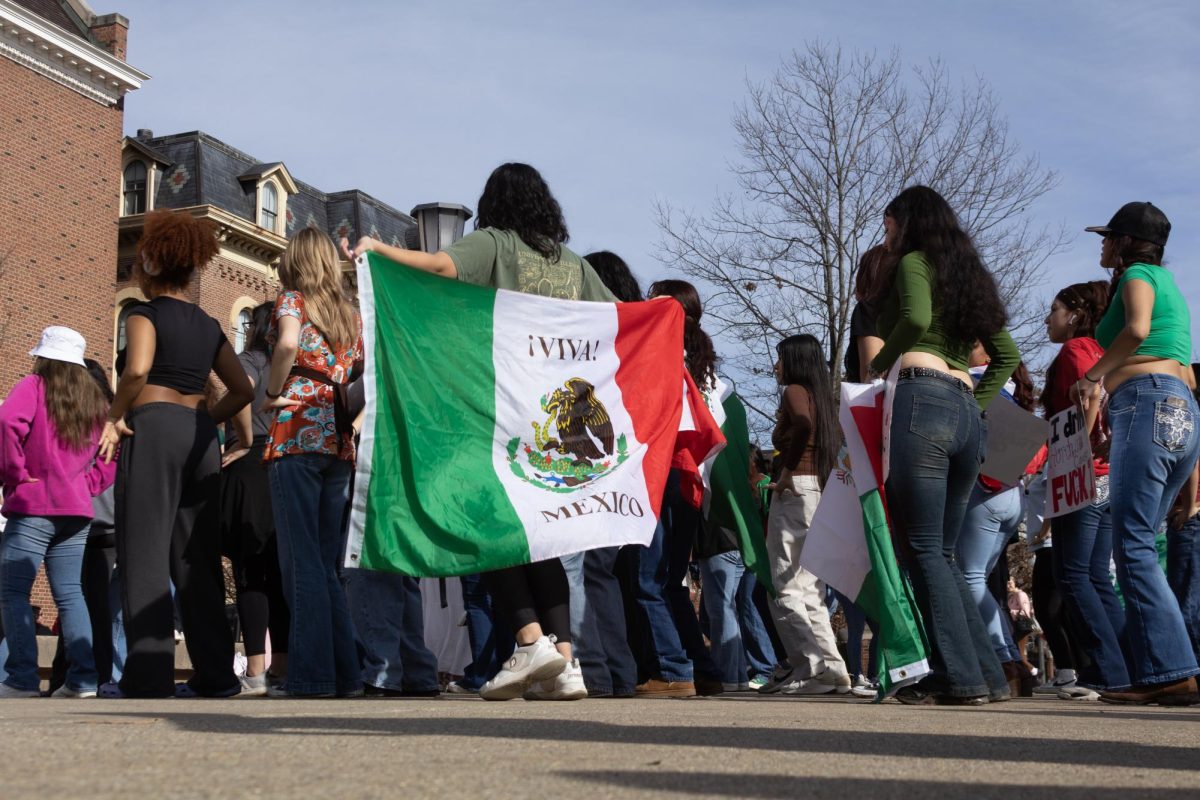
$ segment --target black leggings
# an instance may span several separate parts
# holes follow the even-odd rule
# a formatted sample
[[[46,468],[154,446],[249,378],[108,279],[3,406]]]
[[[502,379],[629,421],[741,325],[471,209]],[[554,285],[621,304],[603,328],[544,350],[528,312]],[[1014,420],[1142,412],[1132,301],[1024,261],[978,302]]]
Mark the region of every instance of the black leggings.
[[[485,584],[497,607],[505,617],[514,633],[530,623],[539,623],[546,635],[554,635],[558,643],[567,644],[571,642],[568,580],[561,562],[557,557],[531,564],[523,565],[482,574]]]
[[[291,616],[282,589],[282,580],[275,538],[273,535],[260,553],[239,556],[232,560],[237,591],[237,608],[241,623],[246,657],[262,655],[266,653],[266,635],[269,628],[272,653],[288,653]]]
[[[1056,670],[1075,669],[1075,659],[1067,626],[1067,609],[1058,583],[1054,577],[1053,552],[1052,547],[1045,547],[1036,551],[1032,575],[1032,599],[1036,617],[1042,628],[1045,639],[1053,657]]]

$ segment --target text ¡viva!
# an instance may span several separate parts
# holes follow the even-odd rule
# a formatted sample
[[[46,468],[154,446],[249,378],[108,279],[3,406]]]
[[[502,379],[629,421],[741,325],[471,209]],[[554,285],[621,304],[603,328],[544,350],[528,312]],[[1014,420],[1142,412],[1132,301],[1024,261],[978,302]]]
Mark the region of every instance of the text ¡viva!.
[[[561,360],[582,361],[597,361],[599,354],[600,340],[566,339],[568,338],[537,336],[530,334],[528,356],[533,357],[539,356]]]

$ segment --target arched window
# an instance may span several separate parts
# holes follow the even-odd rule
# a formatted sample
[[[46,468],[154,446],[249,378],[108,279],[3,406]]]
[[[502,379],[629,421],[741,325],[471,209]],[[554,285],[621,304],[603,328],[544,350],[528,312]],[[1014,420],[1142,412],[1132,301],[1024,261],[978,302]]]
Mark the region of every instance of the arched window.
[[[123,215],[132,215],[145,213],[147,205],[147,169],[145,163],[141,161],[131,161],[124,170]]]
[[[236,325],[234,346],[235,352],[240,353],[244,351],[247,343],[247,339],[252,322],[252,314],[250,308],[244,308],[238,312]]]
[[[262,185],[261,194],[260,226],[275,233],[278,215],[278,195],[274,183],[267,182]]]
[[[126,328],[126,321],[135,304],[134,302],[128,302],[121,306],[118,316],[117,325],[116,350],[118,354],[125,349],[127,343]]]

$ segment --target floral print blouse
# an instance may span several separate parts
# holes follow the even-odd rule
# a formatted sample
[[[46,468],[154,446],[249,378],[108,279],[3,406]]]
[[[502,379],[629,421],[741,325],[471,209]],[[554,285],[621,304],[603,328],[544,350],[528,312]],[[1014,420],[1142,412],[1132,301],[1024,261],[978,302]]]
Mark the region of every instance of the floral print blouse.
[[[296,375],[289,375],[284,384],[283,396],[300,401],[301,405],[279,409],[270,431],[270,440],[264,454],[265,462],[286,455],[303,454],[326,454],[352,461],[356,458],[352,434],[343,434],[339,449],[339,437],[336,429],[333,387]],[[273,348],[278,338],[278,320],[284,317],[297,318],[301,324],[295,365],[326,374],[336,383],[349,383],[356,364],[362,361],[364,352],[361,334],[361,317],[358,321],[359,333],[351,347],[334,351],[319,329],[310,322],[305,311],[303,294],[296,291],[284,291],[277,298],[268,339]]]

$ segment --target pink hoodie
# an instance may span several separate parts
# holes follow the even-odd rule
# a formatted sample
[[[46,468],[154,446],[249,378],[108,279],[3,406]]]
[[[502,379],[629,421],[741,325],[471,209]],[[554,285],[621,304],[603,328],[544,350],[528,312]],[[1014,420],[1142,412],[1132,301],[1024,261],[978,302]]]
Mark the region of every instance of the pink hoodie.
[[[91,498],[104,492],[114,481],[117,461],[106,464],[96,456],[102,428],[96,428],[91,444],[75,452],[59,441],[45,404],[43,382],[40,376],[29,375],[16,384],[0,408],[0,484],[3,488],[4,500],[0,511],[5,515],[93,517]]]

